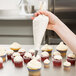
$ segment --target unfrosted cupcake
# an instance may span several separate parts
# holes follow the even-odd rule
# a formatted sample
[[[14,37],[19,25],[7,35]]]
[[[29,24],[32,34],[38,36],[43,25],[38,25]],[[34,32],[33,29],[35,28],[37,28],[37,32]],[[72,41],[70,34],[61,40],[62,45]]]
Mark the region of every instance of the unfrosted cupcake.
[[[52,53],[52,57],[54,57],[56,55],[61,55],[61,53],[57,51],[56,51]]]
[[[70,70],[71,63],[67,61],[63,63],[64,69],[65,70]]]
[[[31,53],[33,57],[35,54],[35,50],[31,49],[30,48],[29,53]]]
[[[41,60],[44,61],[45,59],[49,59],[49,55],[48,52],[42,52],[41,55]]]
[[[11,57],[13,64],[14,62],[14,57],[19,56],[21,55],[17,52],[14,52]]]
[[[27,67],[29,72],[29,76],[40,76],[41,72],[40,74],[41,67],[41,63],[35,59],[31,60],[27,65]]]
[[[14,52],[13,50],[8,50],[6,51],[8,60],[11,60],[11,57]]]
[[[59,55],[55,55],[53,59],[53,66],[60,67],[62,64],[62,57]]]
[[[64,57],[66,56],[66,53],[68,48],[63,42],[59,42],[61,43],[56,47],[56,50],[60,52],[63,58]]]
[[[4,68],[3,67],[3,60],[0,56],[0,69]]]
[[[0,47],[0,57],[2,57],[4,63],[5,60],[6,62],[6,49],[4,47]]]
[[[47,59],[45,59],[44,62],[44,68],[49,68],[50,66],[50,61]]]
[[[24,49],[19,49],[19,51],[18,51],[22,57],[23,57],[26,52],[26,50]]]
[[[35,56],[37,57],[33,56],[32,59],[35,59],[39,61],[40,63],[41,61],[41,59],[40,55]]]
[[[19,43],[15,42],[14,42],[10,45],[10,49],[13,50],[15,51],[13,52],[18,52],[18,51],[21,47],[21,45]]]
[[[52,50],[53,50],[51,46],[47,44],[46,44],[40,49],[44,52],[45,51],[49,53],[49,56],[51,56],[51,54]]]
[[[26,53],[25,53],[24,57],[23,55],[24,63],[28,64],[27,63],[32,59],[32,55],[28,52]]]
[[[17,56],[15,57],[14,58],[14,63],[15,67],[23,67],[23,58],[21,56]]]
[[[75,62],[76,58],[74,54],[72,53],[71,53],[67,55],[67,61],[71,63],[71,65],[75,65]]]

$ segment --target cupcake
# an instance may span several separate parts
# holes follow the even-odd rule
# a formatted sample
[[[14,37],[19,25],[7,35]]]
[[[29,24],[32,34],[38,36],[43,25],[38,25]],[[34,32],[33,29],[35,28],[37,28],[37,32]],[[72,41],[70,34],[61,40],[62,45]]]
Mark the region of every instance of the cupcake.
[[[35,50],[31,49],[30,48],[29,53],[31,53],[33,57],[35,54]]]
[[[49,55],[48,52],[42,52],[41,55],[41,60],[44,61],[45,59],[49,59]]]
[[[67,61],[63,63],[64,69],[65,70],[70,70],[71,63]]]
[[[4,47],[0,47],[0,57],[2,57],[4,63],[5,60],[6,62],[6,49]]]
[[[53,51],[52,57],[54,57],[56,55],[61,55],[61,53],[57,51],[55,51],[54,53]]]
[[[24,63],[28,64],[27,63],[32,59],[32,55],[29,53],[25,53],[24,57],[23,55]]]
[[[11,50],[14,50],[14,52],[18,52],[18,51],[21,47],[21,45],[19,43],[15,42],[11,44],[10,47]]]
[[[55,55],[53,59],[53,66],[60,67],[62,64],[62,57],[59,55]]]
[[[19,49],[19,51],[18,51],[22,57],[23,57],[26,51],[24,50],[26,49]]]
[[[3,67],[3,60],[0,56],[0,69],[4,68]]]
[[[52,48],[50,45],[46,44],[40,49],[44,52],[45,51],[49,53],[49,56],[51,56]]]
[[[11,57],[13,64],[14,62],[14,57],[19,56],[21,55],[17,52],[14,52]]]
[[[37,61],[41,62],[41,58],[40,55],[35,56],[37,57],[33,56],[32,59],[36,59]]]
[[[72,53],[71,53],[67,55],[67,61],[71,63],[71,65],[75,65],[75,62],[76,58],[74,54]]]
[[[23,67],[23,58],[21,56],[17,56],[15,57],[14,58],[14,63],[15,67]]]
[[[50,66],[50,62],[47,58],[45,61],[44,59],[44,68],[49,68]]]
[[[27,65],[27,68],[29,72],[29,76],[40,76],[41,72],[40,74],[41,67],[41,63],[35,59],[31,60]]]
[[[13,50],[8,50],[6,51],[7,55],[7,59],[10,60],[11,60],[11,57],[14,52]]]
[[[56,48],[57,51],[61,53],[62,57],[65,57],[66,55],[66,54],[68,47],[62,42],[60,42],[60,43]]]

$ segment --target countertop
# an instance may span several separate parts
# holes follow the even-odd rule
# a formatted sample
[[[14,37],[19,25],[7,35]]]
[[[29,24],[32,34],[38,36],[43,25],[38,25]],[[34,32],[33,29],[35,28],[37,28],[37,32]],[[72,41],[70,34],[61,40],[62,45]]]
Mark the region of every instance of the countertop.
[[[52,60],[50,57],[51,64],[50,62],[50,68],[46,69],[42,66],[44,65],[42,63],[41,76],[76,76],[76,66],[71,66],[71,67],[70,71],[66,71],[62,68],[64,67],[62,66],[59,68],[53,67]],[[4,62],[4,68],[2,69],[0,69],[0,76],[28,76],[28,71],[25,63],[23,67],[24,68],[18,68],[14,67],[14,66],[11,60]],[[22,48],[25,48],[26,50],[27,51],[32,48],[33,48],[33,45],[22,45]],[[0,45],[1,46],[3,46],[7,48],[8,49],[9,49],[9,45]],[[55,50],[56,45],[52,45],[53,49],[54,52]],[[67,53],[71,52],[70,49],[69,49]],[[64,62],[65,61],[65,57],[62,61]],[[39,53],[41,52],[40,50]]]

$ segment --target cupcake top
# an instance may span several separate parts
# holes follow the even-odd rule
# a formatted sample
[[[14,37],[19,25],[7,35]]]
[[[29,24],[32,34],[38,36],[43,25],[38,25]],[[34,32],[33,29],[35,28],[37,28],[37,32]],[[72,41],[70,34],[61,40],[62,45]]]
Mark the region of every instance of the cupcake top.
[[[68,49],[68,48],[63,42],[59,42],[61,43],[55,48],[58,50],[64,51]]]
[[[19,49],[18,53],[19,52],[26,52],[26,50],[24,49]]]
[[[71,53],[66,56],[68,57],[75,58],[75,55],[72,53]]]
[[[42,57],[46,57],[49,56],[48,52],[42,52],[41,55]]]
[[[44,62],[44,64],[49,64],[51,62],[47,59],[45,59]]]
[[[28,61],[27,68],[35,70],[37,69],[41,69],[41,63],[35,59],[31,60],[29,63]]]
[[[30,58],[33,56],[28,52],[27,53],[26,52],[24,56]]]
[[[52,47],[50,45],[46,44],[40,49],[45,51],[48,50],[52,50]]]
[[[0,47],[0,56],[6,55],[6,49],[4,47]]]
[[[54,59],[61,60],[62,60],[62,56],[58,55],[56,55],[55,54]]]
[[[14,48],[17,49],[21,48],[21,45],[19,43],[15,42],[13,42],[10,46],[10,48]]]
[[[20,56],[20,53],[16,52],[15,53],[14,51],[13,56]]]
[[[0,56],[0,63],[4,62],[3,61],[3,60]]]
[[[63,66],[71,66],[71,63],[67,61],[63,63]]]
[[[30,48],[29,53],[35,53],[35,50],[31,49]]]
[[[16,56],[14,59],[15,62],[19,62],[23,61],[23,58],[20,56]]]
[[[13,54],[15,52],[12,50],[8,50],[6,51],[7,55]]]
[[[33,56],[32,59],[41,60],[41,59],[40,55],[35,56],[37,57]]]
[[[53,51],[53,56],[57,55],[61,55],[61,53],[57,51],[55,51],[54,53]]]

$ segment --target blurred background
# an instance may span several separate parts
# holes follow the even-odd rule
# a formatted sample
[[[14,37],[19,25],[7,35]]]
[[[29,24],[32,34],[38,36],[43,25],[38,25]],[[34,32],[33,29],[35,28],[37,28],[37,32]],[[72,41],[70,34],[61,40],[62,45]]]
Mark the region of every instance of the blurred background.
[[[22,44],[29,44],[27,45],[31,44],[29,45],[33,44],[33,40],[32,27],[32,22],[31,18],[36,11],[41,10],[48,10],[50,11],[60,18],[76,35],[76,0],[0,0],[0,44],[9,44],[16,41],[17,42],[21,43]],[[44,45],[46,43],[51,44],[58,44],[61,40],[57,35],[55,32],[47,30],[44,37],[43,42]]]

